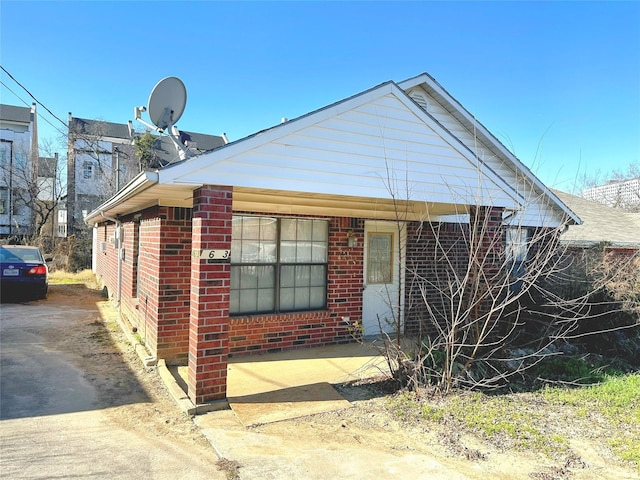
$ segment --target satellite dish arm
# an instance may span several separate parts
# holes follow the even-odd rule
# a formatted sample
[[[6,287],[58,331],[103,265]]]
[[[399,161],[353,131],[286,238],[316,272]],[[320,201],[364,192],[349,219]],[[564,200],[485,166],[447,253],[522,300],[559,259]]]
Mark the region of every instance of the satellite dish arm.
[[[160,133],[163,133],[163,129],[162,129],[143,120],[141,114],[147,110],[145,106],[141,106],[139,107],[134,107],[134,113],[135,119],[147,127],[154,131],[156,131]]]
[[[180,140],[179,131],[175,126],[171,124],[168,129],[168,135],[178,150],[178,153],[181,160],[183,160],[193,155]]]
[[[168,136],[174,144],[178,151],[180,159],[183,160],[191,156],[192,154],[180,141],[179,132],[177,128],[171,123],[167,123]],[[149,128],[160,133],[164,133],[164,129],[154,125],[152,125],[142,119],[141,114],[146,111],[146,107],[144,106],[134,108],[134,115],[137,121]],[[168,121],[168,122],[172,122],[172,113],[167,109],[165,115]]]

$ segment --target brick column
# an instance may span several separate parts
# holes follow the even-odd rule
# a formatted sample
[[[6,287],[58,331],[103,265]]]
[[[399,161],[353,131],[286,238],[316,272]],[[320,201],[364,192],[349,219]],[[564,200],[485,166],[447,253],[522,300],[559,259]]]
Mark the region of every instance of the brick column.
[[[229,260],[210,260],[192,257],[188,370],[188,395],[195,404],[199,404],[226,398],[226,389],[228,350],[230,269]],[[213,249],[230,250],[232,225],[232,187],[204,186],[194,192],[192,235],[192,246],[193,250]]]

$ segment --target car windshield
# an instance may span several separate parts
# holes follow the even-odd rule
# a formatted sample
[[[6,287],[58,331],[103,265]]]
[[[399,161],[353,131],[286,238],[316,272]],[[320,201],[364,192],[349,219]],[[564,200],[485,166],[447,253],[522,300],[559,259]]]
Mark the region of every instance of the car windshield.
[[[0,261],[5,262],[18,261],[26,263],[35,262],[42,262],[42,259],[37,249],[29,248],[14,248],[10,249],[0,248]]]

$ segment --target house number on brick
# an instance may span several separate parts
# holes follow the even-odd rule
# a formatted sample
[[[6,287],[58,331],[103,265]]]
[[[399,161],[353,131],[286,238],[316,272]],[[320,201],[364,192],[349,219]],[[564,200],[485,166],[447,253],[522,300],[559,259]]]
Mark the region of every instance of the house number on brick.
[[[198,257],[202,259],[215,260],[228,260],[230,257],[230,250],[215,249],[213,250],[192,250],[192,257]]]

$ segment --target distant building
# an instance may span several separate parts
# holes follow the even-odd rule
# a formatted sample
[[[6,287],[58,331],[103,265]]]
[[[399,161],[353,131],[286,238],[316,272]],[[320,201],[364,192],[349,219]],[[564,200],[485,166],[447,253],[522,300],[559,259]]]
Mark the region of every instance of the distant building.
[[[36,179],[38,159],[38,142],[36,104],[29,107],[21,107],[1,104],[0,109],[0,238],[29,236],[34,233],[35,218],[29,201],[30,187]]]
[[[623,181],[611,181],[604,185],[585,189],[582,196],[587,199],[599,202],[610,207],[618,208],[635,211],[640,210],[640,177]]]
[[[161,168],[180,159],[175,146],[167,136],[155,136],[143,162],[136,153],[136,140],[145,134],[134,131],[131,121],[123,124],[73,117],[70,112],[68,119],[69,132],[68,138],[67,187],[66,207],[58,213],[59,231],[64,231],[66,222],[66,235],[77,234],[79,230],[86,231],[86,226],[83,222],[84,216],[117,192],[143,170]],[[180,132],[180,138],[184,145],[198,153],[212,150],[226,143],[224,137],[186,132]]]
[[[53,238],[58,236],[57,216],[58,202],[61,196],[61,188],[59,171],[58,170],[58,154],[56,153],[54,158],[39,157],[37,172],[37,184],[36,201],[34,209],[35,223],[39,228],[39,235]]]

